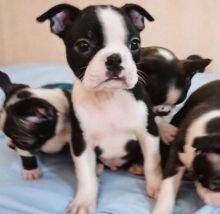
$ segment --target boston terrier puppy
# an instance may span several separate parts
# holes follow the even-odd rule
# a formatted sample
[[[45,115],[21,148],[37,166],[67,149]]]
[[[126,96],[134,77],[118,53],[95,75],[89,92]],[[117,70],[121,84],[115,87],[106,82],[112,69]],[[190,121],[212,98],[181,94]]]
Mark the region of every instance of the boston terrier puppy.
[[[81,213],[93,213],[95,209],[98,189],[98,180],[96,174],[96,157],[106,165],[113,168],[121,167],[133,158],[133,151],[141,147],[144,157],[144,169],[146,177],[146,189],[149,196],[155,197],[160,188],[161,176],[159,145],[159,137],[151,108],[151,104],[145,89],[140,82],[138,70],[136,65],[140,56],[140,33],[144,28],[144,18],[150,21],[154,20],[152,16],[143,8],[135,4],[128,4],[120,8],[112,6],[90,6],[82,10],[73,6],[66,4],[61,4],[52,8],[36,19],[40,22],[50,21],[51,31],[62,39],[66,47],[67,60],[76,77],[72,94],[72,100],[73,106],[71,118],[73,132],[72,133],[71,152],[75,165],[78,186],[75,199],[70,206],[70,214]]]
[[[173,113],[172,111],[176,105],[182,102],[186,99],[188,91],[190,87],[192,78],[194,74],[200,72],[200,73],[204,72],[205,68],[211,61],[210,59],[204,59],[200,56],[196,55],[192,55],[185,59],[181,60],[177,58],[173,52],[168,49],[161,47],[145,47],[141,49],[141,59],[138,65],[139,70],[141,76],[141,80],[146,89],[149,93],[153,106],[153,110],[156,116],[155,119],[158,126],[159,134],[161,138],[163,143],[168,144],[173,141],[176,135],[178,129],[170,123],[170,119]],[[137,162],[132,164],[128,169],[129,172],[136,175],[143,175],[144,171],[143,170],[142,157]],[[161,150],[163,156],[168,150],[167,146],[161,143]],[[165,160],[162,159],[163,165],[164,165]]]
[[[156,120],[159,130],[160,136],[165,143],[171,142],[175,136],[177,129],[169,124],[164,120],[166,117],[176,105],[182,102],[186,99],[187,93],[191,84],[191,80],[195,73],[204,72],[205,68],[211,61],[210,59],[204,59],[197,55],[192,55],[185,59],[181,60],[177,58],[173,52],[165,48],[161,47],[146,47],[141,49],[141,60],[138,67],[142,76],[142,80],[145,87],[148,92],[152,102],[153,108],[154,113],[157,115]]]
[[[157,202],[152,214],[160,214],[162,213],[171,214],[175,203],[175,198],[185,171],[191,172],[194,176],[195,181],[204,187],[209,189],[212,191],[220,191],[220,115],[220,80],[216,80],[201,87],[191,95],[189,99],[186,102],[184,106],[174,117],[171,123],[179,128],[177,135],[171,145],[169,157],[164,172],[164,178]]]
[[[10,139],[8,143],[9,147],[14,148],[21,158],[23,169],[23,177],[28,180],[38,179],[41,175],[37,162],[36,153],[40,151],[47,153],[55,153],[61,151],[64,146],[70,141],[70,123],[69,116],[71,101],[71,95],[68,91],[60,89],[45,89],[41,88],[37,89],[30,88],[28,85],[20,84],[15,84],[11,82],[7,74],[0,71],[0,88],[5,92],[5,99],[0,116],[0,126],[2,130]]]

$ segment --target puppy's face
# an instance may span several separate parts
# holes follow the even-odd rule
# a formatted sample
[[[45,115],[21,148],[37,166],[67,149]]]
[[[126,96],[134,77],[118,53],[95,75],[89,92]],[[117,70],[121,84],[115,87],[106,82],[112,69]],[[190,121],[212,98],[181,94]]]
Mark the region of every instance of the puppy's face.
[[[194,161],[194,169],[197,180],[205,187],[213,191],[217,191],[218,193],[220,190],[220,153],[210,152],[206,153],[201,153],[197,155]]]
[[[213,191],[220,191],[220,136],[218,135],[207,135],[209,136],[204,136],[199,138],[195,138],[193,146],[196,150],[196,154],[195,158],[193,162],[193,168],[195,176],[196,179],[205,187]]]
[[[149,93],[154,107],[153,108],[154,112],[159,115],[163,116],[169,113],[175,105],[180,103],[185,100],[188,91],[191,84],[191,80],[194,75],[199,69],[203,69],[210,63],[210,59],[197,59],[189,60],[191,59],[183,60],[179,60],[173,53],[166,49],[162,48],[153,48],[146,48],[142,49],[142,59],[139,68],[141,71],[142,76],[144,76],[145,81],[146,89]]]
[[[67,61],[77,77],[81,80],[83,85],[87,88],[97,90],[122,88],[129,89],[134,87],[138,80],[136,63],[139,58],[140,50],[140,38],[139,33],[144,27],[144,17],[153,22],[153,18],[142,7],[135,5],[127,5],[122,8],[118,8],[111,6],[91,6],[82,10],[76,8],[69,5],[57,5],[38,18],[38,21],[43,21],[50,18],[52,32],[60,36],[64,41],[66,47]]]

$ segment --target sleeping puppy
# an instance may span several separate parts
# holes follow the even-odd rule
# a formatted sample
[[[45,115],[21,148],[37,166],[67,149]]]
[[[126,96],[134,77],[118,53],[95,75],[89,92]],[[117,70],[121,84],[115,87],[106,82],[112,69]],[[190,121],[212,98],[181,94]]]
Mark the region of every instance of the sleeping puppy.
[[[9,147],[14,148],[21,158],[23,169],[23,177],[28,180],[33,180],[42,176],[37,164],[36,154],[40,151],[47,153],[52,153],[59,152],[70,140],[70,124],[69,117],[71,97],[70,92],[60,89],[35,89],[31,88],[27,85],[19,84],[15,84],[11,82],[7,74],[0,72],[0,88],[5,92],[5,99],[0,117],[0,125],[2,130],[10,139],[8,143]]]
[[[72,100],[73,106],[71,118],[72,122],[72,136],[71,151],[75,166],[78,183],[76,197],[70,207],[71,214],[80,213],[93,213],[95,209],[98,189],[98,180],[96,174],[96,156],[103,163],[111,168],[117,168],[122,166],[133,159],[133,151],[142,149],[144,157],[144,170],[147,177],[146,184],[146,189],[149,196],[155,197],[160,188],[161,176],[159,145],[159,137],[151,108],[151,104],[146,91],[138,80],[138,71],[136,65],[140,56],[140,31],[144,29],[144,18],[153,21],[153,17],[143,8],[138,5],[132,4],[128,4],[120,8],[112,6],[90,6],[82,10],[70,5],[62,4],[52,8],[36,19],[41,22],[50,20],[51,31],[63,39],[66,49],[68,63],[76,76],[72,93]]]
[[[182,102],[186,99],[187,93],[190,87],[192,78],[194,74],[200,72],[200,73],[204,72],[205,68],[211,61],[210,59],[204,59],[197,55],[190,55],[187,59],[181,60],[176,57],[174,53],[169,50],[165,48],[159,47],[147,47],[141,49],[141,60],[138,66],[141,71],[142,79],[151,99],[154,113],[157,115],[156,120],[159,130],[160,136],[165,143],[171,142],[175,136],[177,129],[173,126],[169,125],[163,118],[168,115],[175,106],[176,105]]]
[[[164,173],[164,178],[157,202],[152,214],[171,214],[175,203],[176,194],[180,185],[183,176],[185,171],[193,173],[195,181],[204,187],[213,191],[220,191],[220,115],[220,80],[216,80],[203,86],[193,93],[187,101],[184,106],[174,117],[171,123],[179,128],[177,136],[171,146],[168,162],[167,162]]]

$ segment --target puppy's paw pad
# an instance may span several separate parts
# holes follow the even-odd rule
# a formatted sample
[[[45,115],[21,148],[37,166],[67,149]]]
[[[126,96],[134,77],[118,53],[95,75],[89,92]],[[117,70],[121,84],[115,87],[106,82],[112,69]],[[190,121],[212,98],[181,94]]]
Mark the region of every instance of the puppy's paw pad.
[[[94,207],[93,203],[85,202],[87,201],[83,202],[82,200],[82,202],[75,200],[77,201],[72,202],[69,206],[69,210],[68,208],[69,214],[94,214],[95,212],[95,205]]]
[[[132,174],[135,175],[143,175],[144,174],[144,170],[143,165],[134,164],[135,165],[131,165],[133,166],[129,167],[128,171]]]
[[[23,173],[23,178],[26,180],[34,180],[38,179],[42,176],[41,171],[37,168],[38,169],[28,170],[23,170],[22,175]]]

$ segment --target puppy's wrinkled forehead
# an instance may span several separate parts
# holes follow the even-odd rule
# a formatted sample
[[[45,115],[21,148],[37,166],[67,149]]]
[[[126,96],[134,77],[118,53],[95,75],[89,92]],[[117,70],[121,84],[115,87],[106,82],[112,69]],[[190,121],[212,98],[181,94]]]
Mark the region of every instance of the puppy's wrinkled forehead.
[[[83,11],[76,21],[74,26],[71,30],[72,36],[76,39],[82,37],[86,37],[90,39],[97,40],[97,43],[102,43],[102,46],[107,46],[110,44],[127,44],[127,42],[130,38],[135,36],[139,38],[139,32],[131,22],[123,11],[117,8],[110,6],[91,6],[83,10]]]

